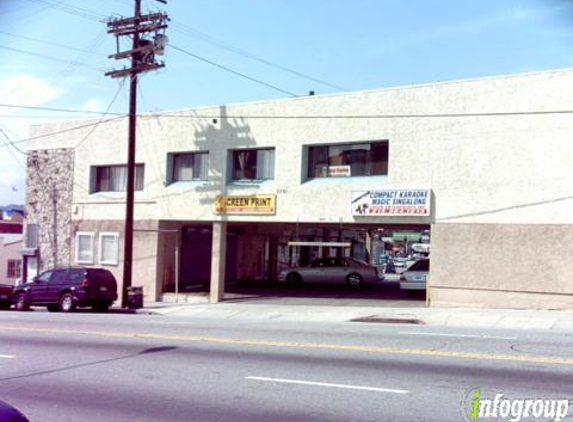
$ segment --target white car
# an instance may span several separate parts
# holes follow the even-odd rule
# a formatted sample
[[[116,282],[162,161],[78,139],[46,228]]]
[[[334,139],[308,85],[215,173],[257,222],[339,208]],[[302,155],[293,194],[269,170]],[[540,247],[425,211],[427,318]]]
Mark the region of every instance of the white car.
[[[400,288],[404,290],[410,290],[408,291],[419,290],[426,290],[426,282],[429,271],[430,265],[430,259],[423,259],[418,261],[413,264],[400,275]]]
[[[329,282],[334,282],[345,283],[353,288],[357,288],[366,283],[374,283],[379,281],[379,277],[377,269],[365,262],[352,258],[341,258],[320,258],[313,260],[309,266],[303,267],[288,268],[280,272],[278,277],[279,281],[285,281],[294,284],[304,283]]]

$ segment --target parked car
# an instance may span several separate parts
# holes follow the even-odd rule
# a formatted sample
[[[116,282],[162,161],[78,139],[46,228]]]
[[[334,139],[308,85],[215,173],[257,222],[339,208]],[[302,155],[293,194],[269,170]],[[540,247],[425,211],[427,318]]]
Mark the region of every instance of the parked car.
[[[379,280],[377,269],[365,262],[352,258],[320,258],[312,261],[309,266],[289,268],[284,270],[279,273],[279,281],[284,281],[292,283],[313,282],[344,282],[351,287],[356,288],[361,286],[365,283],[371,283]]]
[[[427,277],[429,273],[430,263],[430,259],[424,259],[417,261],[400,274],[400,288],[404,290],[412,291],[419,290],[425,290]]]
[[[29,422],[29,420],[19,411],[17,409],[2,401],[0,401],[0,421],[5,422]]]
[[[10,309],[12,302],[12,296],[13,286],[10,285],[0,284],[0,308],[1,310],[5,310]]]
[[[16,310],[22,311],[26,310],[32,305],[47,306],[48,311],[58,311],[69,312],[73,311],[78,307],[92,307],[98,311],[106,311],[118,297],[117,292],[117,283],[112,273],[108,269],[81,267],[59,268],[47,271],[34,278],[33,282],[16,286],[13,292],[13,301]]]

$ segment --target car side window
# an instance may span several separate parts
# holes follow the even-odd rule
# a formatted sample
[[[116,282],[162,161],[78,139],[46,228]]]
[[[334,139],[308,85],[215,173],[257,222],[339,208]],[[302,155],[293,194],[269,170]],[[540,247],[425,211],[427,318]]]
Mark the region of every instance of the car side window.
[[[67,270],[56,270],[58,271],[54,271],[54,273],[50,281],[50,283],[54,284],[58,284],[65,283],[67,274]]]
[[[84,278],[84,271],[80,269],[69,270],[68,278],[71,284],[76,284],[81,280]]]
[[[49,281],[53,273],[53,271],[48,271],[42,274],[38,277],[38,281],[45,283]]]

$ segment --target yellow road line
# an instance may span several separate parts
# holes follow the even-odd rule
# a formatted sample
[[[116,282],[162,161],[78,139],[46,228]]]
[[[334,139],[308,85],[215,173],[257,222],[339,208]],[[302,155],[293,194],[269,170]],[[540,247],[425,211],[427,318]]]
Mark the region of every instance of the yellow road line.
[[[167,340],[189,342],[206,342],[222,344],[277,347],[284,348],[293,348],[360,352],[378,354],[414,355],[421,356],[486,360],[519,362],[524,363],[538,363],[564,365],[573,365],[573,358],[563,358],[535,355],[512,355],[472,352],[435,350],[427,349],[411,349],[395,347],[387,347],[352,345],[333,344],[302,342],[294,342],[270,340],[256,340],[201,336],[186,336],[146,333],[126,332],[96,331],[27,327],[0,326],[0,331],[30,332],[34,333],[51,334],[80,335],[121,338],[138,338],[158,340]]]

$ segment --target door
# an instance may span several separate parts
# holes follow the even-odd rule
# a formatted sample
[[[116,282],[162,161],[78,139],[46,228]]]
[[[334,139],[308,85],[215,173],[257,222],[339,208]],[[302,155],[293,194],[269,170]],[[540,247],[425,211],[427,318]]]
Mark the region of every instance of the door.
[[[43,300],[46,302],[57,303],[59,300],[59,294],[62,289],[68,284],[68,270],[55,270],[52,275],[51,279],[46,283],[45,294]]]
[[[46,292],[47,286],[53,274],[53,271],[48,271],[41,274],[35,280],[28,290],[29,298],[32,303],[39,303],[43,302],[46,296]]]

